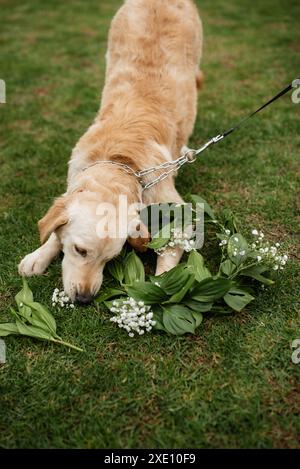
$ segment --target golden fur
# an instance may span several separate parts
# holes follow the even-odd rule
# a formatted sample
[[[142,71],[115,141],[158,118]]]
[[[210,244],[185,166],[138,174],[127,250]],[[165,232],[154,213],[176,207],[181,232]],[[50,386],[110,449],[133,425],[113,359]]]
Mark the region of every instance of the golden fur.
[[[129,228],[122,238],[99,240],[96,235],[97,205],[102,202],[109,202],[117,207],[120,194],[126,195],[130,203],[182,202],[181,196],[177,193],[172,176],[143,193],[137,179],[120,168],[109,165],[91,165],[96,162],[108,160],[125,163],[137,171],[178,157],[182,149],[187,143],[192,132],[196,116],[197,102],[197,91],[203,80],[199,67],[202,49],[202,25],[196,8],[191,0],[127,0],[114,17],[110,29],[108,45],[106,81],[102,96],[101,108],[93,124],[81,138],[73,150],[69,168],[67,192],[57,200],[39,224],[42,246],[36,251],[26,256],[19,266],[19,272],[23,275],[41,274],[60,250],[64,250],[63,272],[64,288],[72,299],[94,295],[101,286],[103,269],[106,261],[119,253],[130,232]],[[180,259],[182,252],[177,248],[158,261],[157,274],[173,267]],[[135,247],[140,249],[148,237],[143,231],[140,242],[135,238]],[[83,260],[74,248],[78,249],[78,245],[88,252]],[[139,223],[135,212],[129,219]]]

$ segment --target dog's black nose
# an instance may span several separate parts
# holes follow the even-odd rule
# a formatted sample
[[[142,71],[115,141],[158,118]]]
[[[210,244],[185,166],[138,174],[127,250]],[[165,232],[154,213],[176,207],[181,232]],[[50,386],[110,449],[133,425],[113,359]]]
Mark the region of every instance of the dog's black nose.
[[[92,302],[93,298],[94,297],[90,294],[78,294],[80,293],[76,294],[76,302],[83,305],[88,305]]]

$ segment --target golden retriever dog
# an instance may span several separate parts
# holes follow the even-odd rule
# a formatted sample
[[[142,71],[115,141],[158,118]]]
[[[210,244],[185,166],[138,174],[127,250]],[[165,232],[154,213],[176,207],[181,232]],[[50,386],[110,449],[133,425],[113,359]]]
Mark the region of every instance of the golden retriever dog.
[[[125,164],[133,170],[142,170],[178,158],[192,133],[197,111],[197,90],[200,86],[202,77],[199,67],[202,50],[202,26],[198,12],[192,0],[126,0],[113,19],[110,30],[108,44],[106,81],[102,96],[101,108],[94,122],[74,148],[69,164],[67,191],[55,201],[44,217],[38,223],[41,243],[41,247],[26,256],[19,265],[19,273],[24,276],[41,275],[61,250],[64,254],[62,265],[64,290],[71,299],[87,305],[101,288],[104,265],[119,253],[127,239],[138,250],[142,250],[150,237],[145,228],[139,221],[137,210],[129,209],[124,221],[124,210],[119,211],[120,199],[125,197],[129,205],[142,203],[146,205],[166,202],[183,203],[182,199],[176,190],[172,176],[144,191],[137,176],[115,163]],[[114,207],[120,229],[117,236],[100,236],[97,228],[102,205]],[[158,257],[156,275],[175,267],[182,257],[182,250],[178,247],[168,249],[164,257]]]

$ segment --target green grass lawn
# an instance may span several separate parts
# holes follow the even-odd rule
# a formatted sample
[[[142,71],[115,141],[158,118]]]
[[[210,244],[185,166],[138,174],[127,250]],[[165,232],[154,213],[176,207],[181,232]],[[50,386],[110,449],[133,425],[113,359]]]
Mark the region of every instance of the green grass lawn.
[[[181,171],[176,182],[181,194],[200,193],[215,207],[231,208],[243,223],[245,230],[259,226],[271,240],[286,242],[292,260],[276,286],[263,292],[242,314],[206,318],[195,336],[171,337],[159,333],[132,340],[108,321],[108,315],[94,307],[54,312],[63,338],[85,347],[87,353],[76,353],[65,348],[24,338],[7,338],[7,364],[0,366],[0,448],[58,447],[111,448],[157,447],[294,448],[299,446],[300,420],[299,366],[291,362],[291,342],[300,336],[299,303],[299,197],[300,107],[287,96],[250,122],[248,126],[205,154],[200,162]],[[0,77],[7,82],[7,104],[0,106],[1,139],[0,144],[0,244],[1,258],[0,281],[0,320],[5,320],[21,284],[16,265],[24,255],[38,246],[37,220],[45,213],[53,198],[65,190],[67,164],[72,147],[92,121],[98,109],[101,90],[104,83],[106,39],[111,19],[122,0],[73,0],[67,3],[56,0],[0,0],[1,18],[0,53]],[[273,0],[214,0],[198,0],[204,24],[205,42],[203,68],[206,80],[199,99],[199,113],[191,146],[195,147],[228,127],[300,75],[300,5],[298,0]],[[61,286],[60,265],[58,260],[45,276],[29,280],[37,300],[51,306],[50,297],[55,286]]]

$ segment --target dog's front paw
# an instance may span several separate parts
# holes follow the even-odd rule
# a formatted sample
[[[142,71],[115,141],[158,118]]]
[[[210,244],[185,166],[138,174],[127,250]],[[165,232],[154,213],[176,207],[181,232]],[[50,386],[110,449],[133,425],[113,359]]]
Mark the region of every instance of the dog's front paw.
[[[43,274],[46,269],[48,265],[48,261],[47,263],[42,257],[41,252],[39,249],[24,257],[24,258],[20,263],[18,267],[18,271],[21,276],[31,277],[31,276]]]

